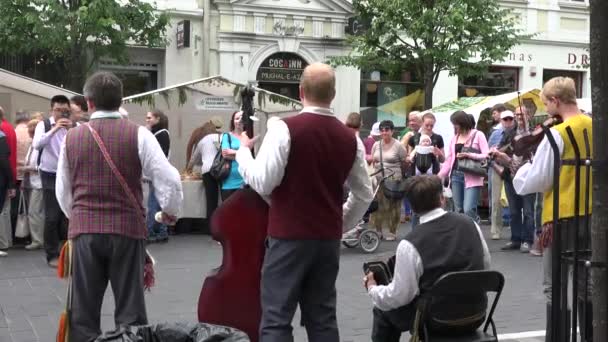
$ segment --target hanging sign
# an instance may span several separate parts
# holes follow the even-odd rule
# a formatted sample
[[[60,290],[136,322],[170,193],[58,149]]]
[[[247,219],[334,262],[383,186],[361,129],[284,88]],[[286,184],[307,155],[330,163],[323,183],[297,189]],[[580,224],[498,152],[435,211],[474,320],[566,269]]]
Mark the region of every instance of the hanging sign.
[[[200,110],[233,110],[237,107],[232,97],[218,96],[209,96],[205,95],[196,105],[196,108]]]
[[[270,56],[262,63],[257,73],[257,80],[262,81],[294,83],[299,83],[303,70],[308,64],[304,59],[297,55],[289,53],[278,53]]]

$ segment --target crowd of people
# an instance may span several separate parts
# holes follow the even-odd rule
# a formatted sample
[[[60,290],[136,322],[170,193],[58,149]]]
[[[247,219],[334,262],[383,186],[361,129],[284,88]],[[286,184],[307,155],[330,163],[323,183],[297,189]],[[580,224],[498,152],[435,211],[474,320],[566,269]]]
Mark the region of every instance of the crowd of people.
[[[393,280],[388,284],[377,284],[374,273],[367,273],[362,281],[374,305],[372,341],[398,341],[402,332],[411,329],[416,313],[415,302],[440,276],[449,272],[490,269],[490,255],[479,225],[478,204],[486,179],[490,194],[492,239],[501,239],[503,211],[502,188],[506,194],[512,236],[503,249],[543,255],[546,287],[550,288],[550,252],[552,163],[546,138],[534,157],[513,154],[514,137],[533,129],[528,109],[501,104],[491,108],[494,125],[488,137],[477,128],[473,116],[460,110],[449,116],[455,133],[446,146],[443,137],[433,131],[437,119],[431,111],[409,113],[406,130],[397,135],[394,122],[385,120],[374,123],[368,138],[360,139],[361,115],[351,112],[345,123],[339,122],[330,107],[335,95],[335,73],[327,64],[313,63],[303,71],[299,92],[304,107],[299,115],[271,122],[255,158],[251,152],[256,139],[243,131],[242,111],[232,113],[228,131],[222,134],[222,119],[215,117],[195,130],[187,146],[188,170],[200,173],[205,185],[207,217],[237,190],[247,186],[270,200],[266,248],[262,274],[260,341],[293,341],[291,323],[298,303],[310,341],[339,341],[336,313],[336,285],[342,234],[357,225],[375,199],[379,207],[369,216],[369,223],[388,242],[397,238],[402,206],[406,215],[411,215],[412,229],[397,246]],[[100,310],[107,283],[111,282],[116,302],[116,325],[147,324],[144,296],[146,255],[145,242],[167,242],[169,225],[175,224],[183,197],[179,173],[168,161],[171,149],[167,115],[155,109],[146,114],[146,127],[131,123],[122,107],[122,84],[114,74],[102,72],[89,77],[84,87],[84,97],[53,96],[48,114],[19,112],[14,129],[4,118],[5,113],[0,107],[0,256],[6,256],[15,238],[27,239],[26,250],[44,249],[48,265],[57,268],[61,241],[71,240],[73,257],[73,303],[70,336],[76,341],[89,341],[100,334]],[[556,78],[546,83],[541,97],[550,115],[559,115],[576,129],[577,140],[583,128],[590,129],[590,119],[578,112],[572,79]],[[456,299],[447,299],[437,315],[446,324],[438,329],[461,332],[477,329],[485,317],[486,299],[482,296],[464,304]],[[563,126],[558,125],[551,131],[564,153],[571,153],[571,145],[565,142]],[[382,187],[389,180],[402,184],[403,196],[396,199]],[[16,232],[19,210],[23,209],[29,223],[27,234]],[[142,184],[149,185],[148,212],[144,213]],[[213,170],[220,155],[226,172],[220,178]],[[573,191],[567,171],[560,180],[565,191]],[[565,206],[562,217],[568,221],[577,214],[571,206]],[[26,199],[27,208],[19,208],[20,197]]]
[[[383,178],[398,180],[417,175],[437,175],[443,180],[444,194],[448,199],[448,208],[456,212],[463,213],[479,224],[480,220],[479,210],[483,186],[487,188],[492,239],[501,240],[503,226],[511,226],[511,239],[502,250],[517,250],[537,256],[543,255],[537,245],[541,226],[540,215],[542,208],[542,193],[519,196],[513,188],[512,178],[517,168],[500,166],[509,158],[513,158],[512,141],[516,136],[535,129],[529,111],[524,107],[516,107],[506,104],[497,104],[491,108],[493,123],[492,128],[488,134],[476,129],[475,119],[471,115],[461,111],[454,112],[449,118],[456,133],[446,145],[442,136],[432,131],[437,119],[431,111],[409,113],[406,127],[399,135],[395,131],[395,124],[389,120],[374,123],[368,137],[363,140],[366,151],[366,159],[375,189]],[[380,190],[376,196],[378,210],[371,214],[369,222],[385,240],[395,240],[398,224],[411,220],[411,229],[419,224],[419,216],[411,210],[409,200],[387,199]],[[352,112],[344,123],[359,132],[361,127],[361,115]],[[466,160],[472,160],[479,163],[488,162],[483,174],[468,171]],[[388,233],[383,232],[384,227],[388,228]]]

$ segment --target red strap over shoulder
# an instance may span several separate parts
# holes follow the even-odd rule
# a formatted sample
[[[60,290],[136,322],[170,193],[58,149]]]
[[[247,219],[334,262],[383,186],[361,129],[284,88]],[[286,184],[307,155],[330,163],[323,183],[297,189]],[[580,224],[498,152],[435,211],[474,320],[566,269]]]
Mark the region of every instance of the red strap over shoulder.
[[[113,173],[121,185],[127,196],[136,210],[141,212],[141,214],[145,216],[146,215],[142,212],[142,208],[136,199],[132,191],[127,184],[124,178],[118,170],[116,166],[112,160],[101,138],[95,129],[90,125],[90,124],[86,123],[83,125],[87,126],[97,144],[101,151],[105,159]]]

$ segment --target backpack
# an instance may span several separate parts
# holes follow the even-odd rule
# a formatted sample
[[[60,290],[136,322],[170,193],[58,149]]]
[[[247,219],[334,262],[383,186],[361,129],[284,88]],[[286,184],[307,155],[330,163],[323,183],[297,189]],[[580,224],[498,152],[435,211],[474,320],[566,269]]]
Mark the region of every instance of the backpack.
[[[43,120],[45,132],[46,133],[51,130],[51,126],[50,119],[48,118],[46,118]],[[43,153],[44,148],[43,148],[39,150],[39,152],[37,161],[37,165],[39,166],[41,162],[41,158]]]

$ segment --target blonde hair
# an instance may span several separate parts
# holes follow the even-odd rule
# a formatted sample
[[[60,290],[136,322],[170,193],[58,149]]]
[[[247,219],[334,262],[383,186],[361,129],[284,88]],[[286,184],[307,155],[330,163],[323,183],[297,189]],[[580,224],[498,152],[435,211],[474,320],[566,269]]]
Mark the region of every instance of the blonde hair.
[[[541,95],[545,100],[552,98],[556,98],[560,100],[563,104],[577,104],[576,97],[576,89],[575,82],[572,78],[568,77],[554,77],[545,83],[542,90]]]
[[[424,120],[429,119],[431,119],[436,122],[436,118],[432,111],[428,110],[426,111],[421,113],[422,117],[422,121],[424,122]]]
[[[37,112],[33,112],[31,115],[31,121],[28,122],[28,124],[35,120],[41,121],[45,118],[43,113],[38,111]]]
[[[413,118],[418,118],[416,119],[421,120],[421,112],[419,111],[412,111],[408,114],[407,119],[409,120]]]
[[[34,132],[36,127],[41,120],[37,119],[31,119],[31,120],[27,122],[28,135],[30,132]]]

